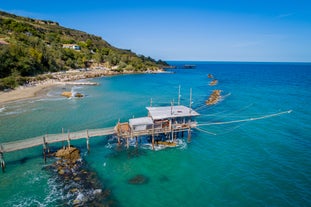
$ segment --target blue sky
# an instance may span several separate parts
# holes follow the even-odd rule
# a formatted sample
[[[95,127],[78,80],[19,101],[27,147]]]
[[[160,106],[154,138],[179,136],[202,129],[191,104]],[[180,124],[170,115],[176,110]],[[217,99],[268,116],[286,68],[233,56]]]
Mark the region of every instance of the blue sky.
[[[73,1],[13,0],[0,0],[0,10],[29,17],[56,21],[64,26],[88,32],[100,36],[114,46],[125,49],[130,49],[137,53],[157,59],[172,60],[232,61],[303,62],[311,62],[311,0],[260,0],[223,0],[215,1],[207,0],[203,1],[195,0],[188,1],[166,0],[146,0],[142,1],[136,0],[127,0],[109,1],[103,0],[85,1],[77,0]]]

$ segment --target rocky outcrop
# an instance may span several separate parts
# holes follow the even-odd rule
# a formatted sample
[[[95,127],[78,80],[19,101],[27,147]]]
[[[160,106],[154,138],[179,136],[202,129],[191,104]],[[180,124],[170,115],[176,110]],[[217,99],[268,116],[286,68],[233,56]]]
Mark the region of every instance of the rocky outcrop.
[[[56,157],[64,159],[70,161],[78,161],[76,160],[80,159],[80,153],[79,149],[78,149],[74,147],[65,147],[67,148],[63,148],[57,151],[55,155]]]
[[[113,197],[110,189],[104,188],[96,174],[88,169],[86,162],[81,159],[79,149],[72,147],[66,147],[58,150],[55,155],[58,159],[52,164],[45,168],[50,171],[56,178],[57,185],[62,195],[58,202],[60,206],[118,206],[117,201]]]
[[[214,86],[218,84],[218,81],[219,80],[216,79],[212,80],[209,84],[210,86]]]
[[[84,95],[80,93],[76,93],[74,96],[74,97],[81,98],[84,96]]]
[[[73,93],[68,91],[64,91],[64,93],[63,91],[61,95],[65,97],[70,98],[74,96],[75,97],[80,98],[84,97],[84,95],[80,93],[75,93],[73,96]]]
[[[207,101],[206,99],[206,105],[213,105],[219,102],[219,101],[221,97],[221,90],[214,90],[208,99]]]
[[[72,92],[64,91],[64,93],[63,91],[61,95],[67,97],[68,98],[72,97]]]

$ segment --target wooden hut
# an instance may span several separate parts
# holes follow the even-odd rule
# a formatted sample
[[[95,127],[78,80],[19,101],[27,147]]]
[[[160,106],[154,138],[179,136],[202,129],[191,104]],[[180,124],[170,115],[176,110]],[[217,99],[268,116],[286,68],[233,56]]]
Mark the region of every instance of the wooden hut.
[[[196,127],[196,121],[193,119],[200,114],[188,107],[181,105],[177,106],[151,107],[145,107],[148,111],[148,116],[144,117],[129,119],[129,122],[122,123],[118,123],[115,129],[118,138],[119,144],[121,138],[126,140],[128,147],[129,140],[127,139],[136,138],[142,136],[150,135],[152,138],[152,145],[154,149],[154,140],[155,136],[159,137],[160,136],[165,135],[171,143],[176,139],[177,133],[187,131],[188,133],[188,141],[190,141],[191,128]]]

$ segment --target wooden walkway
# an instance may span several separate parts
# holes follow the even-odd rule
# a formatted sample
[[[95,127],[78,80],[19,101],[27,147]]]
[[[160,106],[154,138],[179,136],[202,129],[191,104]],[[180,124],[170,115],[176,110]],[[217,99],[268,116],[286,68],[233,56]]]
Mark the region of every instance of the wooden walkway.
[[[76,140],[84,138],[88,140],[88,139],[93,137],[111,135],[115,133],[114,128],[115,127],[110,127],[108,128],[93,129],[74,132],[57,134],[48,134],[32,138],[25,139],[11,142],[4,143],[0,143],[0,152],[4,153],[9,152],[25,149],[37,146],[42,145],[64,141],[66,141],[70,144],[70,140]]]

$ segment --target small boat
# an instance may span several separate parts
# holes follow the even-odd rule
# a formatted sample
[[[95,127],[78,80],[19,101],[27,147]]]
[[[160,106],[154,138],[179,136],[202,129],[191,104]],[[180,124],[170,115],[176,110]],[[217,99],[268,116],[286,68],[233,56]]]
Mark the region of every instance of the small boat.
[[[176,147],[177,143],[176,142],[166,141],[158,141],[157,144],[160,145],[166,146],[169,147]]]
[[[181,68],[188,69],[192,69],[196,68],[196,65],[185,65]]]

